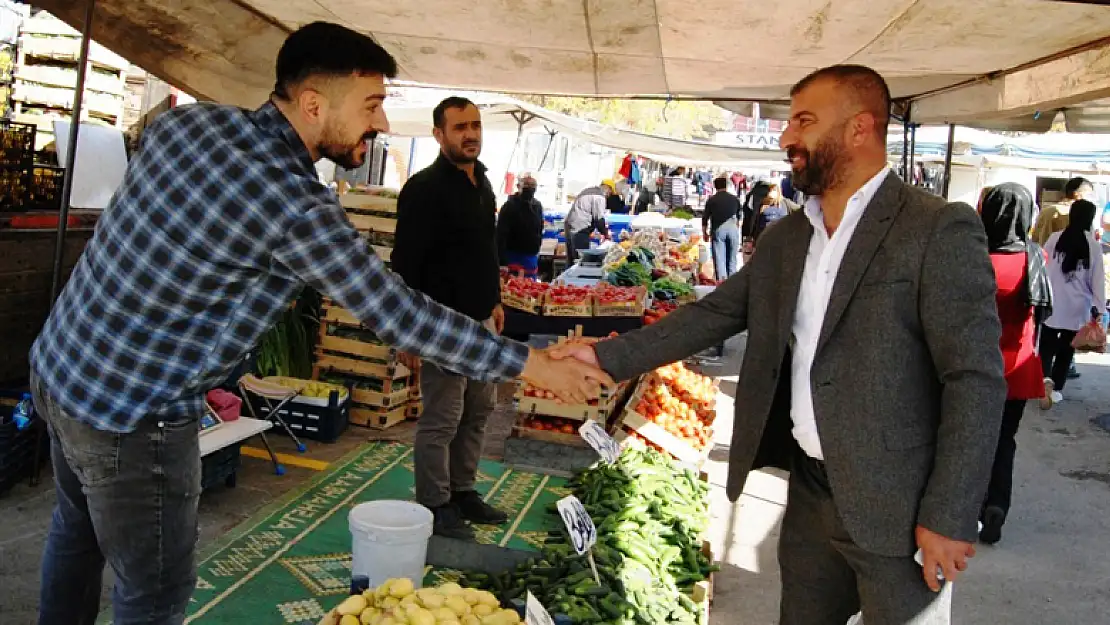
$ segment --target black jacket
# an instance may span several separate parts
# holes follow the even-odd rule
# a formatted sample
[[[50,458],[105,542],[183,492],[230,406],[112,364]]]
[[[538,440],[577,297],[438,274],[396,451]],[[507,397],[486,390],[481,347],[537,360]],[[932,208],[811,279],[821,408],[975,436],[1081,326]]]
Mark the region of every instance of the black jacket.
[[[476,185],[459,169],[441,154],[433,164],[412,176],[402,189],[398,201],[398,217],[394,248],[391,258],[392,268],[409,286],[426,294],[436,301],[478,321],[487,320],[500,300],[500,286],[496,239],[495,195],[485,175],[486,169],[479,161],[475,168]]]
[[[738,198],[734,195],[726,191],[718,191],[706,201],[703,216],[703,229],[714,233],[718,228],[731,220],[734,225],[741,219],[742,207]]]
[[[542,204],[537,200],[525,201],[518,193],[508,197],[497,218],[497,243],[498,257],[504,265],[506,252],[529,255],[537,255],[541,247],[544,225]]]

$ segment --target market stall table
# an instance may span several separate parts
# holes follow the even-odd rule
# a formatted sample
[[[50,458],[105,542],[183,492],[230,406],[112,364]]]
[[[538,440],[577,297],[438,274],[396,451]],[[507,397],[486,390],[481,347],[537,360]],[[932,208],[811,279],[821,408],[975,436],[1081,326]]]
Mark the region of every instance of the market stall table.
[[[265,437],[264,432],[272,428],[273,422],[246,417],[240,417],[201,431],[199,439],[200,454],[203,462],[207,461],[205,469],[212,467],[210,471],[223,471],[219,476],[207,476],[205,487],[223,479],[228,486],[234,486],[239,457],[239,444],[254,436],[260,435],[269,453],[277,474],[282,475],[284,471]]]

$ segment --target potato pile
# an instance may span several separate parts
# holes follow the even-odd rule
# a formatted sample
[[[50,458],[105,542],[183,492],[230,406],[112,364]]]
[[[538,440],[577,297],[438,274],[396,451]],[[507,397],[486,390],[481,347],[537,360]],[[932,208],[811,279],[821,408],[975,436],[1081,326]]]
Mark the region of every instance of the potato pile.
[[[501,609],[499,600],[490,592],[471,589],[464,589],[455,583],[446,583],[438,587],[415,590],[412,581],[406,578],[390,579],[375,589],[369,589],[359,595],[350,596],[337,607],[336,611],[340,618],[339,625],[519,625],[522,619],[515,610]]]

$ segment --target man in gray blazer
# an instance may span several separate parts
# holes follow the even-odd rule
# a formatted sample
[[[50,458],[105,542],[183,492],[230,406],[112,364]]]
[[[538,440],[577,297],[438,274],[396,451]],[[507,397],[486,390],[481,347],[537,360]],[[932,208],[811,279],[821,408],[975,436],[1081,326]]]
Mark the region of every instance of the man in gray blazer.
[[[746,330],[748,339],[738,384],[727,493],[736,501],[751,470],[766,466],[789,468],[791,477],[779,548],[782,577],[781,625],[842,625],[861,608],[866,625],[945,624],[950,620],[951,590],[939,577],[954,581],[974,554],[978,520],[999,432],[1005,394],[995,280],[980,219],[968,205],[952,204],[902,183],[887,167],[885,145],[890,103],[889,89],[878,73],[860,66],[835,66],[815,72],[792,89],[791,122],[779,141],[789,156],[795,186],[809,198],[804,209],[784,217],[766,231],[752,261],[703,300],[680,308],[653,326],[587,347],[565,347],[555,353],[599,364],[615,379],[626,379],[696,353]],[[923,551],[924,568],[913,561],[918,548]]]

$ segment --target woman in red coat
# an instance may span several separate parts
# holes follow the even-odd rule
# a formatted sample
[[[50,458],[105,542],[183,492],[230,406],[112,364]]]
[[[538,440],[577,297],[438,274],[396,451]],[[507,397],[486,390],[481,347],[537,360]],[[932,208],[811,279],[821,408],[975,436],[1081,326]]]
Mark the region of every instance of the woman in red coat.
[[[990,482],[981,517],[983,528],[980,534],[980,541],[989,544],[997,543],[1011,503],[1013,468],[1016,446],[1015,437],[1027,400],[1043,398],[1044,388],[1041,361],[1034,350],[1035,312],[1051,310],[1051,298],[1044,251],[1027,238],[1034,212],[1034,203],[1030,192],[1019,184],[1005,183],[990,190],[983,198],[981,216],[987,235],[989,249],[998,284],[997,303],[1002,329],[1000,345],[1003,356],[1008,392],[1003,413],[1003,420]]]

